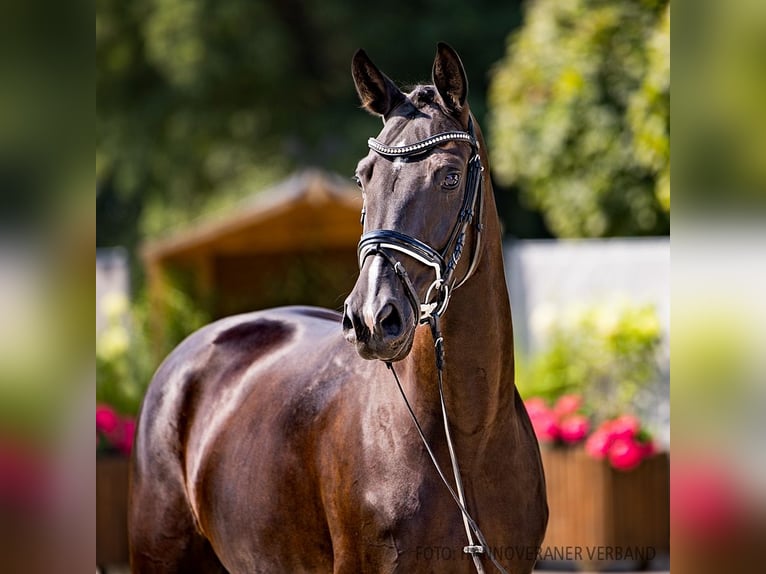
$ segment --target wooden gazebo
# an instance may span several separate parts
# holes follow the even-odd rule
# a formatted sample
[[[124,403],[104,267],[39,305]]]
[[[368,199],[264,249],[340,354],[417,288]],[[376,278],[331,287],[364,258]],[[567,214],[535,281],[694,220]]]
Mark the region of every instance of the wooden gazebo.
[[[190,229],[146,245],[142,252],[151,294],[161,293],[167,277],[181,276],[193,293],[208,309],[214,317],[285,304],[309,304],[338,308],[352,287],[357,273],[356,246],[361,231],[360,224],[361,197],[349,179],[315,170],[306,170],[236,206],[228,216],[202,222]]]

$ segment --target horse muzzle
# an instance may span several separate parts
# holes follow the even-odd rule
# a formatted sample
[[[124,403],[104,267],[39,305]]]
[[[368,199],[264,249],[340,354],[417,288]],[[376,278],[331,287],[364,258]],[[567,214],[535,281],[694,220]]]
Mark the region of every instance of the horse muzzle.
[[[370,264],[365,266],[353,291],[345,301],[342,326],[346,340],[353,344],[361,357],[370,360],[397,361],[406,357],[411,349],[414,337],[416,322],[411,304],[405,295],[398,279],[384,263],[381,258],[369,258]]]

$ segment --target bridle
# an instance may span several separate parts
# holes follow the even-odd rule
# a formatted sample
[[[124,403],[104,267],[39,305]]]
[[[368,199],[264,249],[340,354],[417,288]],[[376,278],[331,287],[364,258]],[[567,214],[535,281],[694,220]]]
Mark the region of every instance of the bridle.
[[[414,312],[415,324],[429,324],[434,341],[435,357],[438,376],[438,385],[444,428],[456,489],[452,488],[434,454],[402,386],[393,364],[389,361],[385,364],[392,373],[419,435],[436,470],[461,512],[468,542],[463,551],[470,555],[478,573],[483,574],[484,570],[479,555],[486,553],[500,572],[508,574],[499,563],[480,529],[467,510],[463,485],[450,431],[443,389],[444,342],[440,327],[440,320],[447,308],[452,293],[466,282],[473,274],[480,258],[483,206],[482,166],[479,145],[474,132],[473,120],[469,117],[468,130],[442,132],[409,145],[389,146],[373,138],[368,138],[368,147],[382,157],[390,159],[419,157],[448,142],[464,142],[472,146],[461,207],[446,244],[440,251],[414,237],[394,230],[378,229],[363,234],[358,244],[358,258],[360,271],[369,255],[379,255],[391,266],[403,285]],[[422,303],[403,265],[395,256],[395,252],[404,254],[433,270],[435,278],[428,288]],[[475,230],[470,264],[464,276],[458,282],[454,275],[463,252],[467,232],[473,223]],[[365,223],[366,206],[362,207],[361,224]]]
[[[469,161],[461,208],[446,245],[439,251],[417,238],[394,230],[378,229],[363,234],[358,244],[358,257],[360,270],[369,255],[380,255],[391,265],[403,284],[409,300],[413,307],[416,324],[423,324],[443,315],[448,305],[452,292],[466,282],[474,272],[480,255],[480,241],[482,229],[482,208],[483,204],[482,167],[479,146],[474,134],[473,121],[469,119],[468,132],[452,131],[442,132],[412,144],[401,146],[388,146],[373,138],[369,138],[368,147],[383,157],[390,159],[420,157],[449,141],[466,142],[471,146],[472,155]],[[403,264],[397,260],[392,251],[402,253],[431,268],[435,276],[422,302],[407,275]],[[467,230],[476,219],[470,268],[459,282],[452,277],[462,256]],[[362,224],[366,212],[363,207]]]

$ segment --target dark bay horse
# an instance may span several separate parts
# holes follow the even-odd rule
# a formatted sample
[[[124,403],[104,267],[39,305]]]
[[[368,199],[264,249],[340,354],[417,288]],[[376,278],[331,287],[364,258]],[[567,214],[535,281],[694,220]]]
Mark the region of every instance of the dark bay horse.
[[[511,312],[506,289],[500,233],[483,138],[469,111],[465,71],[455,51],[440,43],[433,67],[433,83],[403,94],[360,50],[354,57],[351,71],[364,108],[382,117],[384,126],[355,172],[365,200],[364,231],[360,245],[360,276],[341,313],[295,306],[225,318],[190,335],[160,366],[149,388],[141,411],[132,463],[129,524],[132,572],[298,573],[303,572],[473,572],[475,562],[463,552],[467,536],[460,511],[436,472],[387,365],[392,365],[440,465],[448,469],[450,461],[440,404],[433,327],[438,317],[437,348],[444,351],[444,398],[467,507],[491,547],[475,557],[486,572],[495,569],[490,557],[514,574],[530,572],[547,523],[545,485],[536,438],[514,384]]]

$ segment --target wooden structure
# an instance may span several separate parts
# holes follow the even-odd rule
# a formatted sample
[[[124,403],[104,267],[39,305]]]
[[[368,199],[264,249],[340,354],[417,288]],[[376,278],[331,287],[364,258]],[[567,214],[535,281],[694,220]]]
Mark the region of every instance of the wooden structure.
[[[149,244],[143,250],[150,291],[157,296],[168,276],[183,276],[197,301],[204,302],[213,317],[287,304],[310,304],[339,309],[357,276],[356,246],[361,231],[360,224],[361,196],[349,179],[310,169],[294,176],[273,188],[262,192],[233,209],[228,216],[199,224],[188,230]]]
[[[96,460],[96,519],[97,523],[96,546],[96,562],[100,567],[128,563],[127,519],[129,459],[123,456],[98,456]]]
[[[612,567],[619,562],[634,563],[634,567],[643,567],[647,561],[669,552],[670,546],[669,505],[669,458],[667,453],[661,453],[643,461],[636,469],[627,472],[615,470],[608,462],[593,459],[581,448],[556,448],[542,447],[541,452],[546,478],[550,518],[541,552],[541,557],[556,561],[571,561],[587,569],[599,570]]]

